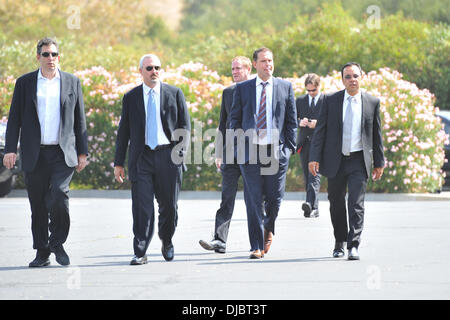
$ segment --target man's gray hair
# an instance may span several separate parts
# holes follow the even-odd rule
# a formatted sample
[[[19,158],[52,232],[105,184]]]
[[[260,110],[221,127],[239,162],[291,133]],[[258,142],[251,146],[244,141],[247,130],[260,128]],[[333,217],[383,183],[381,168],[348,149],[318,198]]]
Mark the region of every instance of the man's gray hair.
[[[153,58],[151,59],[156,60],[160,62],[161,64],[159,57],[153,54],[146,54],[142,56],[139,63],[139,69],[142,69],[144,60],[148,58]]]

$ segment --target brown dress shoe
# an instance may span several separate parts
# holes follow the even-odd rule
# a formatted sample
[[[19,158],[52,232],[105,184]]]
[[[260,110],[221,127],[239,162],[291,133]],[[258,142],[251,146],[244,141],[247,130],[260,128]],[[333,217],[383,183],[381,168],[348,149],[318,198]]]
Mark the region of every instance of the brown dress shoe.
[[[273,235],[273,233],[268,231],[265,228],[264,231],[264,251],[266,254],[269,250],[272,243]]]
[[[260,259],[264,257],[264,251],[260,250],[255,250],[251,253],[250,258],[251,259]]]

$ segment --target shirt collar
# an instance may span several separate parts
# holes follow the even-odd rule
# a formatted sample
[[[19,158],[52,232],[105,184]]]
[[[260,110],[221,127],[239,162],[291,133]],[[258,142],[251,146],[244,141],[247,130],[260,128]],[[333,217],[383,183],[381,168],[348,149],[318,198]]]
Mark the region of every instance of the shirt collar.
[[[312,97],[312,96],[308,94],[308,95],[310,102],[313,98],[316,102],[320,96],[321,92],[319,91],[315,97]]]
[[[256,79],[256,86],[260,85],[262,83],[266,82],[272,86],[273,86],[273,79],[272,75],[267,81],[263,81],[257,74]]]
[[[159,96],[160,93],[161,83],[159,80],[158,82],[153,89]],[[148,95],[150,90],[153,88],[148,87],[144,82],[143,84],[143,88],[145,95]]]
[[[353,96],[356,100],[357,102],[361,102],[361,90],[354,96]],[[346,91],[348,90],[345,90],[344,101],[347,101],[348,97],[352,96]]]
[[[41,79],[49,80],[49,79],[43,76],[41,70],[41,68],[39,68],[38,75],[38,80]],[[52,80],[56,78],[56,79],[60,79],[60,73],[59,69],[56,69],[56,74],[54,78]]]

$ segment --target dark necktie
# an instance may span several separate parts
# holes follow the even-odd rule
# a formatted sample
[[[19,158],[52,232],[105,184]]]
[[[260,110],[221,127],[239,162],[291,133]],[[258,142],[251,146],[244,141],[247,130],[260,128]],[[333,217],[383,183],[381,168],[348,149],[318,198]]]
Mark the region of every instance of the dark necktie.
[[[266,82],[261,83],[262,87],[261,97],[260,102],[257,119],[257,125],[256,127],[259,134],[260,129],[264,131],[260,133],[263,135],[262,137],[260,134],[260,138],[262,138],[265,134],[265,129],[267,129],[266,118],[266,88],[267,82]]]
[[[312,110],[315,106],[315,102],[314,104],[315,99],[313,97],[310,105],[310,107]]]

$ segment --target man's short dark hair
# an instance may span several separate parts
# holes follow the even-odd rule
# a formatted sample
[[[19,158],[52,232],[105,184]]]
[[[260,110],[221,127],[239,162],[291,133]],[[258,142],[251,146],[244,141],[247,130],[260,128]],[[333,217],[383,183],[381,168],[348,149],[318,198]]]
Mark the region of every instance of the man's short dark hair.
[[[258,54],[261,52],[265,52],[267,51],[273,54],[273,52],[269,49],[265,47],[262,47],[258,49],[253,53],[253,61],[255,61],[256,62],[258,58]]]
[[[361,67],[358,63],[354,62],[349,62],[347,63],[343,66],[341,70],[341,75],[343,79],[343,73],[344,69],[350,66],[357,66],[359,69],[362,76],[362,72],[363,72]]]
[[[308,74],[305,80],[305,87],[309,84],[314,85],[312,86],[319,87],[320,85],[320,78],[317,74],[313,73],[309,73],[311,74]]]
[[[56,46],[57,50],[59,50],[57,42],[53,39],[48,37],[46,37],[40,40],[39,41],[37,45],[37,54],[40,55],[43,46],[48,46],[52,45],[52,44]]]

